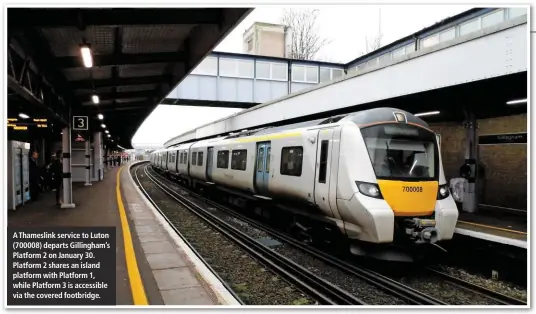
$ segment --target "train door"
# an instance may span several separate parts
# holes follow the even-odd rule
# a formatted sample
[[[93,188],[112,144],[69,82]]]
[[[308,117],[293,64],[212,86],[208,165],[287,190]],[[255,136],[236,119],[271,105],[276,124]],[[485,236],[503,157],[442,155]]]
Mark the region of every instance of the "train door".
[[[332,149],[333,129],[321,129],[318,134],[318,139],[316,163],[315,192],[315,203],[325,212],[331,212],[333,215],[329,201],[329,193],[331,169]]]
[[[270,164],[271,142],[264,142],[262,143],[257,143],[256,165],[255,180],[255,187],[259,194],[264,195],[268,194],[269,179],[270,173]]]
[[[208,182],[212,182],[212,178],[213,160],[213,147],[208,147],[207,152],[207,159],[206,168],[207,180]]]

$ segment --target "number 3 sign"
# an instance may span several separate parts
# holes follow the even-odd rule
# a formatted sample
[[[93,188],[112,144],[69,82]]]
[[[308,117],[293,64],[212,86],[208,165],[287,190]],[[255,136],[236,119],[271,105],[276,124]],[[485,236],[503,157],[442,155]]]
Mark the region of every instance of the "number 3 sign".
[[[88,116],[73,116],[73,125],[72,130],[77,130],[79,131],[84,130],[88,130]]]

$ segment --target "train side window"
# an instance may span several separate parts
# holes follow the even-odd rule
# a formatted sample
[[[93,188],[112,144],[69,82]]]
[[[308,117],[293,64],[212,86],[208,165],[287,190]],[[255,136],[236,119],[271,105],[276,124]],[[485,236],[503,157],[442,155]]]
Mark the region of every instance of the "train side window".
[[[229,165],[229,151],[227,150],[223,151],[218,151],[217,160],[217,168],[222,168],[227,169]]]
[[[198,166],[202,166],[203,164],[203,152],[199,152],[198,155],[197,164]]]
[[[179,155],[179,164],[182,164],[183,162],[183,155],[182,151]]]
[[[319,175],[318,182],[321,183],[326,183],[327,164],[328,154],[329,141],[324,139],[321,143],[320,161],[319,164]]]
[[[247,150],[234,150],[232,151],[231,164],[231,169],[236,170],[246,170],[247,162]]]
[[[196,165],[197,161],[197,152],[193,152],[192,155],[192,160],[191,158],[192,165]]]
[[[282,148],[281,159],[281,163],[280,174],[284,175],[293,176],[301,176],[302,171],[303,153],[303,147],[286,147]]]
[[[263,166],[264,151],[264,147],[260,147],[258,152],[257,159],[257,171],[260,172],[264,171]]]

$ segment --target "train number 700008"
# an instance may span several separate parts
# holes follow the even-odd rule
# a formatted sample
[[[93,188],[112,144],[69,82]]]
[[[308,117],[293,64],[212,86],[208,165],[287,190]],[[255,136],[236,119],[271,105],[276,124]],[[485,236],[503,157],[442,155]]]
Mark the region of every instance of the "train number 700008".
[[[423,187],[407,186],[403,186],[403,192],[423,192]]]

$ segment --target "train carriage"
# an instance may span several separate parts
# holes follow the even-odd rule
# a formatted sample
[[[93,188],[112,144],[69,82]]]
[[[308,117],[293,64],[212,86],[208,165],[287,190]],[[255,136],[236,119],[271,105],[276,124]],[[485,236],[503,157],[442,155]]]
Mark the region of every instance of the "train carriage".
[[[407,247],[423,244],[432,244],[452,238],[458,216],[458,211],[446,185],[437,138],[424,121],[408,112],[391,108],[377,108],[331,118],[275,128],[240,132],[223,137],[182,144],[175,148],[179,153],[178,174],[192,187],[209,187],[218,189],[230,194],[229,199],[261,200],[274,208],[291,209],[295,214],[283,216],[291,224],[299,223],[306,231],[314,227],[312,221],[327,222],[352,243],[352,253],[368,255],[375,254],[375,250],[390,251],[384,244]]]

